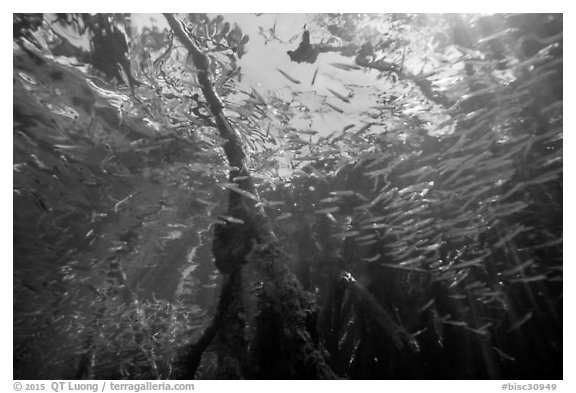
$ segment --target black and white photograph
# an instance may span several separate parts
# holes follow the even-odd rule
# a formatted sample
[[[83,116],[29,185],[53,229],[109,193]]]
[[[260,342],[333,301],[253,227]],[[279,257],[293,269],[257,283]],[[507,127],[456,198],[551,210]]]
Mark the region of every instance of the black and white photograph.
[[[563,13],[304,13],[255,13],[247,7],[244,13],[13,13],[12,255],[13,381],[68,380],[67,385],[24,384],[24,390],[91,391],[89,381],[179,381],[182,391],[194,391],[192,380],[435,380],[503,380],[505,390],[555,391],[564,378],[563,251]],[[521,380],[534,381],[530,389],[514,382]],[[176,9],[195,11],[193,2]]]

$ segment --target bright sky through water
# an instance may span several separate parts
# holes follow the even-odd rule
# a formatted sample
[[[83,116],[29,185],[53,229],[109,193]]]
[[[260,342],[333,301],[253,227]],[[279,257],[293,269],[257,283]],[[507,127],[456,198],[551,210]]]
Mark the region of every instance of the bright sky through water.
[[[244,34],[249,34],[250,40],[246,47],[248,52],[237,62],[242,68],[242,81],[238,86],[240,90],[249,91],[254,88],[266,98],[270,93],[281,95],[284,100],[290,100],[293,92],[300,92],[295,101],[310,108],[309,118],[304,118],[304,114],[293,119],[290,125],[299,129],[318,131],[320,136],[336,131],[340,131],[346,126],[352,124],[359,126],[363,124],[361,120],[367,117],[360,114],[371,106],[377,105],[377,93],[385,90],[388,82],[384,79],[377,79],[378,72],[371,70],[359,70],[345,71],[330,65],[334,63],[353,64],[355,58],[342,56],[336,53],[321,53],[315,64],[291,62],[286,52],[295,49],[301,41],[301,36],[305,25],[312,26],[313,14],[253,14],[221,14],[228,23],[238,23]],[[137,14],[132,16],[133,22],[140,28],[146,25],[157,25],[161,28],[168,26],[163,16],[156,14]],[[273,40],[267,42],[259,32],[259,26],[268,31],[275,26],[275,34],[281,42]],[[350,103],[345,103],[333,95],[328,89],[329,88],[344,96],[350,95]],[[301,83],[297,84],[290,81],[281,74],[279,68]],[[320,43],[313,29],[311,33],[311,43]],[[324,101],[344,110],[339,113],[325,104]],[[311,83],[317,68],[318,72],[313,87]],[[218,14],[207,14],[212,18]]]

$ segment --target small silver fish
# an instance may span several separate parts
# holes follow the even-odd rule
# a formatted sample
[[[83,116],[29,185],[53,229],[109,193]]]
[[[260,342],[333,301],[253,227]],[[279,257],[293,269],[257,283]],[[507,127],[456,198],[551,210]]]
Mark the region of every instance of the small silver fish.
[[[327,88],[331,93],[339,99],[343,101],[344,102],[349,103],[350,101],[350,99],[329,88]]]
[[[288,219],[292,217],[292,213],[286,213],[282,215],[281,215],[276,218],[275,217],[275,221],[279,221]]]
[[[278,68],[277,67],[277,71],[278,71],[286,78],[290,81],[296,84],[300,84],[301,82],[298,80],[294,78],[282,70]]]

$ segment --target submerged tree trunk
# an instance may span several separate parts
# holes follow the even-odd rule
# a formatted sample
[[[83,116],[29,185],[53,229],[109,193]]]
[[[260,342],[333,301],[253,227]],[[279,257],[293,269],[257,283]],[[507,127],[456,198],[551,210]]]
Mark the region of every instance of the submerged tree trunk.
[[[337,377],[326,362],[326,353],[321,346],[317,328],[318,310],[312,296],[305,292],[293,274],[288,268],[287,257],[275,242],[263,245],[256,245],[248,256],[248,260],[260,274],[263,281],[263,286],[259,294],[259,314],[256,319],[256,327],[250,353],[250,358],[253,365],[253,378],[284,379],[331,379]]]
[[[266,378],[319,379],[336,377],[327,364],[316,334],[316,322],[317,310],[312,299],[308,296],[287,266],[286,256],[281,252],[269,221],[262,207],[256,207],[257,193],[245,163],[246,155],[239,136],[223,113],[223,105],[215,90],[210,69],[210,60],[189,37],[179,21],[172,14],[164,14],[174,33],[192,56],[202,90],[221,137],[227,140],[223,147],[231,167],[230,182],[235,182],[241,192],[230,191],[228,210],[228,215],[242,220],[243,224],[229,222],[217,225],[214,233],[213,252],[217,268],[226,278],[220,297],[218,310],[205,342],[212,341],[218,356],[218,378]],[[245,337],[245,314],[242,299],[242,270],[249,261],[262,278],[263,286],[257,295],[258,313],[255,319],[255,327],[248,355]],[[197,347],[193,359],[199,359],[199,350],[208,346]]]
[[[366,288],[361,285],[347,272],[342,272],[341,276],[359,308],[367,315],[382,329],[385,334],[393,340],[394,344],[398,350],[402,350],[407,346],[412,352],[419,352],[419,345],[412,335],[406,331],[403,327],[399,326]]]

